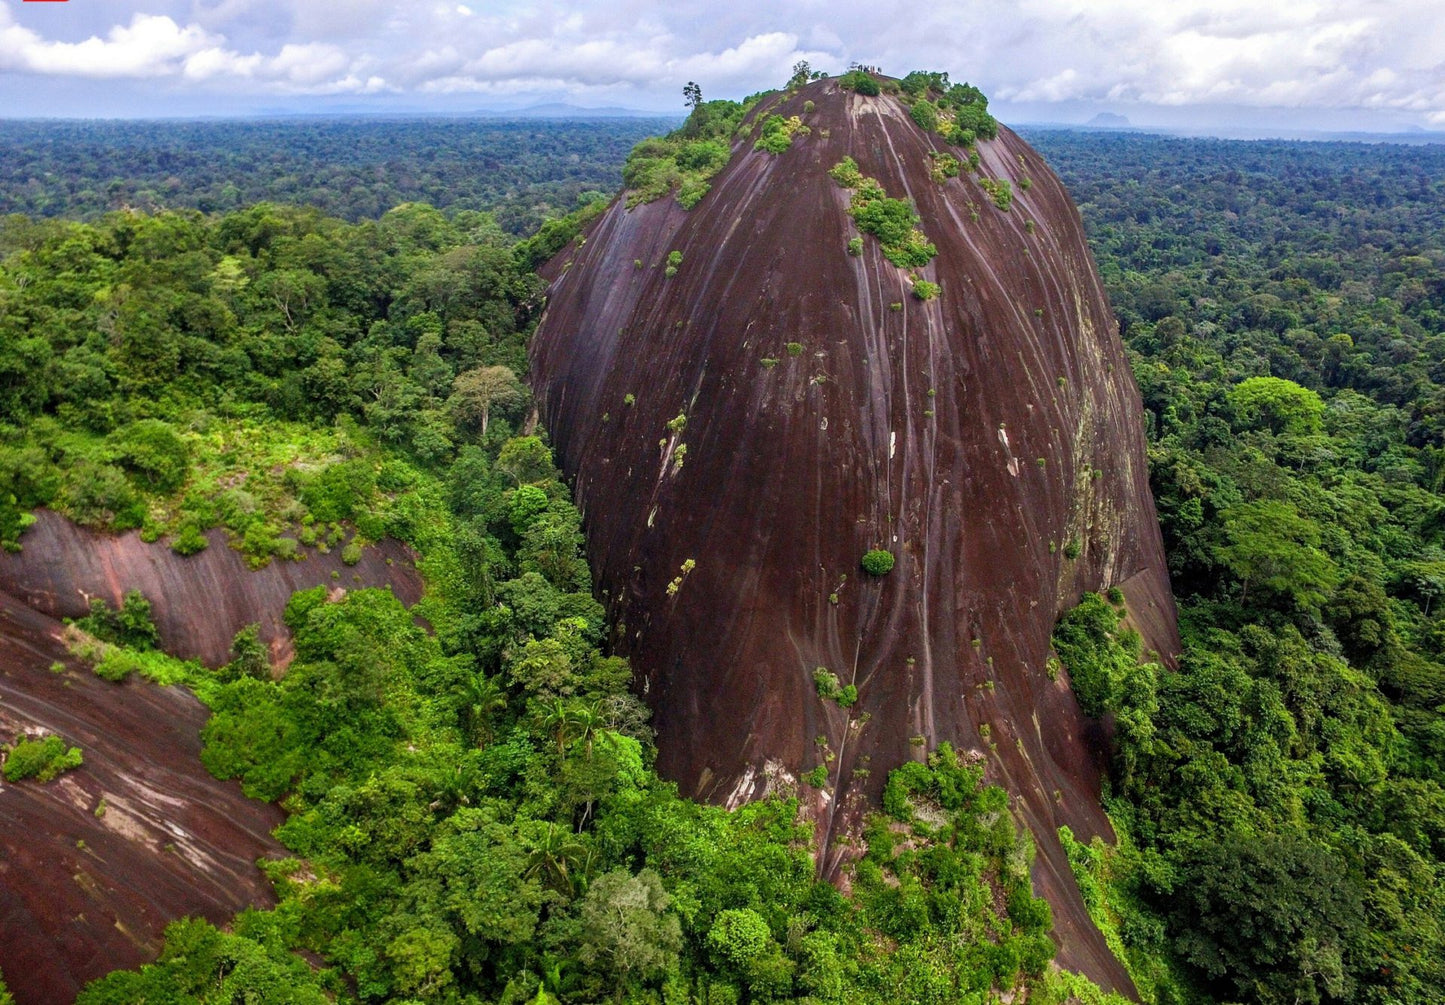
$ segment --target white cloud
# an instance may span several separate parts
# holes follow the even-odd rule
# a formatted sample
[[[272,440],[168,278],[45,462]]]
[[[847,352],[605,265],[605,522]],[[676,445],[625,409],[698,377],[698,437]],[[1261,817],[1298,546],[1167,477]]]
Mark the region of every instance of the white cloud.
[[[180,26],[170,16],[136,13],[128,25],[114,26],[103,39],[96,35],[79,42],[48,41],[35,32],[16,23],[7,6],[0,5],[0,71],[106,79],[129,78],[175,78],[191,82],[242,81],[278,93],[373,93],[386,88],[384,77],[373,75],[361,76],[369,60],[353,58],[342,47],[327,43],[284,44],[274,56],[241,53],[225,46],[226,38],[193,24]]]
[[[1344,0],[1268,5],[1246,0],[1178,0],[1168,5],[1121,0],[1104,0],[1083,5],[1072,0],[1032,0],[1027,5],[1031,25],[1042,35],[1031,44],[1031,60],[1013,59],[995,69],[997,96],[1017,101],[1110,100],[1174,106],[1216,103],[1285,108],[1382,108],[1445,111],[1445,33],[1432,5],[1414,0],[1361,4]],[[1422,47],[1417,31],[1434,38]]]
[[[104,39],[94,36],[78,43],[47,41],[34,31],[16,24],[7,7],[0,7],[0,70],[50,75],[108,78],[165,76],[178,73],[185,58],[216,43],[214,37],[193,24],[182,28],[169,17],[135,13],[129,24],[112,27]]]
[[[390,90],[416,94],[546,91],[561,95],[599,94],[651,105],[676,100],[682,83],[697,79],[707,95],[740,95],[781,81],[799,57],[835,73],[854,60],[881,65],[893,72],[936,67],[978,84],[999,100],[1019,102],[1104,102],[1183,106],[1205,104],[1399,110],[1438,124],[1445,115],[1445,23],[1434,0],[1306,0],[1273,4],[1244,0],[1024,0],[1010,5],[974,0],[923,5],[898,18],[882,17],[876,0],[731,0],[727,5],[698,0],[368,0],[114,0],[102,8],[80,8],[94,36],[61,41],[55,20],[0,0],[0,73],[179,80],[217,92],[333,93]]]

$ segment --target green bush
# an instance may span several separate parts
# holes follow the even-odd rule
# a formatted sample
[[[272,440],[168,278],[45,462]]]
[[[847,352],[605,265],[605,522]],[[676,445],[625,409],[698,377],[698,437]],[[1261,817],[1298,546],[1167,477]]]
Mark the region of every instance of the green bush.
[[[839,85],[842,89],[853,91],[861,95],[870,96],[877,96],[882,92],[878,81],[865,71],[861,69],[855,69],[846,73],[839,78]]]
[[[103,598],[93,598],[90,603],[90,613],[74,622],[77,627],[104,642],[145,650],[155,647],[158,641],[158,632],[153,620],[151,604],[141,591],[132,590],[125,593],[120,608],[113,610]]]
[[[155,419],[143,419],[121,428],[111,435],[109,441],[122,465],[144,488],[161,493],[170,493],[179,488],[187,477],[189,465],[189,451],[185,442],[168,423]]]
[[[709,180],[727,164],[731,156],[731,139],[746,114],[764,95],[755,95],[740,103],[723,100],[696,103],[684,125],[665,136],[650,138],[636,144],[622,169],[628,207],[651,201],[673,192],[684,210],[694,207],[710,189]]]
[[[82,460],[69,471],[57,501],[59,510],[82,525],[113,531],[121,531],[140,527],[144,523],[146,512],[145,502],[119,467]]]
[[[960,174],[961,166],[957,158],[947,152],[931,151],[930,156],[932,162],[931,169],[931,174],[934,180],[941,183],[947,179],[956,177]]]
[[[861,231],[877,237],[884,255],[893,265],[905,268],[925,266],[936,254],[936,248],[916,226],[917,216],[911,204],[907,200],[888,198],[879,183],[872,179],[864,179],[852,198],[849,211]]]
[[[986,110],[986,106],[978,104],[964,104],[955,110],[955,125],[957,129],[972,131],[978,138],[995,139],[999,130],[997,120]]]
[[[1009,211],[1013,196],[1011,183],[1006,179],[995,179],[980,177],[979,183],[991,197],[996,207],[1004,211]]]
[[[513,249],[513,258],[521,269],[529,271],[546,262],[560,251],[578,235],[584,227],[603,212],[609,203],[607,197],[598,197],[563,217],[544,221],[534,236],[516,243]]]
[[[679,184],[675,200],[686,210],[691,210],[710,190],[710,182],[700,177],[692,176],[685,176]]]
[[[863,183],[863,176],[857,164],[851,156],[846,156],[827,172],[832,179],[844,188],[856,188]]]
[[[47,782],[63,772],[81,766],[83,759],[81,750],[77,747],[68,747],[59,736],[48,735],[38,740],[21,740],[10,749],[3,767],[3,773],[6,780],[13,783],[33,777],[42,783]]]
[[[710,176],[727,164],[730,156],[730,149],[727,143],[720,140],[702,140],[684,144],[677,152],[674,158],[678,167],[685,172],[697,172]]]
[[[179,529],[173,537],[170,546],[173,551],[183,556],[189,556],[197,553],[208,547],[209,541],[196,523],[192,521],[187,521],[181,525]]]
[[[772,940],[767,922],[755,910],[745,908],[720,911],[708,933],[707,942],[715,954],[730,964],[745,964],[755,959],[766,951]]]
[[[838,676],[825,667],[816,667],[813,673],[813,679],[818,696],[826,701],[834,698],[839,690],[840,684]]]
[[[977,136],[974,130],[955,125],[945,134],[948,141],[958,146],[967,147],[971,146],[976,142]]]
[[[861,256],[863,248],[863,242],[861,237],[852,237],[847,244],[847,253],[851,256]]]
[[[862,569],[872,575],[883,576],[889,573],[894,566],[895,562],[894,556],[889,551],[880,549],[872,549],[865,553],[861,560]]]
[[[923,99],[918,99],[910,109],[910,116],[917,125],[928,133],[936,130],[939,123],[938,112],[935,106]]]
[[[787,118],[773,113],[763,120],[758,140],[754,144],[754,150],[763,150],[775,155],[783,153],[789,148],[795,135],[808,133],[810,128],[803,124],[797,115]]]
[[[110,646],[103,649],[100,658],[95,661],[92,668],[97,677],[117,683],[123,682],[131,673],[141,669],[140,662],[135,655],[123,648],[116,646]]]
[[[939,284],[917,278],[913,283],[912,291],[914,296],[921,301],[931,301],[939,296],[941,288]]]
[[[377,475],[372,463],[363,458],[331,464],[314,475],[293,468],[287,472],[287,480],[315,519],[322,522],[335,522],[353,518],[357,511],[366,507],[374,497],[377,484]]]

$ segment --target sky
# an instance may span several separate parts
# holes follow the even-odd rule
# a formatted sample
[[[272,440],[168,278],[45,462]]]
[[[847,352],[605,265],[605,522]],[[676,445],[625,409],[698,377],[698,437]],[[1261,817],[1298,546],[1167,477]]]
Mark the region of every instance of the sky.
[[[414,0],[0,0],[0,117],[143,117],[358,112],[453,114],[518,109],[549,102],[683,114],[681,87],[696,80],[707,98],[736,97],[783,84],[798,59],[834,74],[859,61],[900,77],[911,69],[943,70],[983,88],[1004,122],[1083,123],[1102,111],[1125,116],[1134,125],[1212,131],[1239,128],[1389,132],[1445,129],[1445,23],[1437,0],[977,0],[942,0],[905,6],[881,0],[627,0],[552,2]]]

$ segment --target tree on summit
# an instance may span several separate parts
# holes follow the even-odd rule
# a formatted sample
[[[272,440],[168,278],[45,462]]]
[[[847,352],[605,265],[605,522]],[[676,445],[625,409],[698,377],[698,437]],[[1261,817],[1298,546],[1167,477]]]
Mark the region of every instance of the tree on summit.
[[[685,101],[685,105],[690,109],[697,109],[702,103],[703,99],[700,85],[693,81],[689,81],[683,88],[683,93]]]

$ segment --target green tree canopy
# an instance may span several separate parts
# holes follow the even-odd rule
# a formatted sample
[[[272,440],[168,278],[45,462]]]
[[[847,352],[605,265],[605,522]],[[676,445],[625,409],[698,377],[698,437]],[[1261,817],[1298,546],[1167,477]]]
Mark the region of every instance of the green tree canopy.
[[[1316,392],[1283,378],[1262,376],[1248,378],[1231,388],[1226,397],[1235,417],[1237,429],[1267,429],[1278,434],[1307,435],[1321,433],[1324,403]]]

